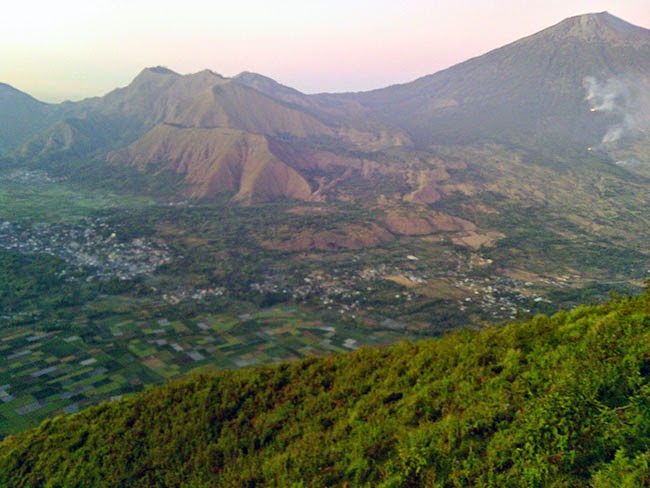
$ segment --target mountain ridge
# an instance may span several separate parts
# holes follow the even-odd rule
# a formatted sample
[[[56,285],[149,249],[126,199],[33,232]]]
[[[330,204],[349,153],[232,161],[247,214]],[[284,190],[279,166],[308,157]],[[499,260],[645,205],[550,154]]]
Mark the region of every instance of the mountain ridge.
[[[197,129],[216,128],[237,130],[274,139],[292,149],[281,154],[292,154],[293,161],[283,161],[283,166],[296,169],[301,178],[290,177],[300,188],[277,184],[277,179],[290,173],[268,174],[270,186],[287,188],[271,198],[314,198],[305,192],[305,181],[312,188],[329,188],[329,196],[319,192],[319,198],[356,198],[337,190],[340,176],[351,156],[378,164],[395,179],[395,186],[428,180],[425,176],[414,176],[413,171],[430,171],[415,162],[430,159],[422,154],[439,151],[439,146],[498,144],[510,151],[547,154],[550,158],[572,154],[587,159],[592,149],[632,173],[650,175],[650,95],[650,30],[632,25],[608,13],[598,13],[572,17],[541,31],[477,57],[412,82],[361,93],[306,95],[260,74],[245,72],[228,79],[208,69],[184,76],[164,67],[145,68],[129,85],[102,96],[59,106],[55,122],[31,131],[13,153],[19,161],[39,161],[93,158],[102,163],[134,165],[126,155],[155,155],[156,159],[137,166],[144,169],[172,161],[173,155],[151,150],[149,133],[162,124]],[[176,160],[168,167],[185,168],[181,174],[196,187],[199,174],[211,180],[204,167],[192,176],[192,165]],[[329,159],[333,172],[320,167],[310,173],[297,168],[316,168],[309,158],[318,153],[318,160]],[[219,192],[191,193],[198,198],[216,198]],[[436,195],[436,188],[420,188],[422,194]],[[469,174],[456,173],[456,178],[472,178]],[[415,186],[401,195],[414,194]],[[228,192],[240,193],[227,184]]]

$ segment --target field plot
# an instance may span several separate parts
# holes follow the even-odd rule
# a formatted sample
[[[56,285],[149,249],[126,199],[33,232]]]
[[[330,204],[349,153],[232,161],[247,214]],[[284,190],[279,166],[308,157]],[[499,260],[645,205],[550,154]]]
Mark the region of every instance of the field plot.
[[[0,172],[0,219],[6,221],[65,222],[70,223],[99,211],[118,208],[138,208],[144,205],[151,203],[151,199],[134,196],[119,195],[108,192],[94,192],[86,190],[61,178],[55,178],[40,170],[15,170]]]
[[[337,351],[349,351],[364,345],[383,345],[405,338],[404,331],[383,330],[345,327],[340,324],[325,324],[296,307],[275,307],[247,314],[198,316],[185,320],[158,317],[145,320],[127,319],[125,315],[104,317],[85,327],[76,327],[73,332],[62,329],[39,330],[31,327],[29,331],[19,328],[5,329],[0,344],[0,437],[37,424],[46,417],[66,413],[72,413],[92,404],[113,399],[199,368],[232,368],[271,363]]]

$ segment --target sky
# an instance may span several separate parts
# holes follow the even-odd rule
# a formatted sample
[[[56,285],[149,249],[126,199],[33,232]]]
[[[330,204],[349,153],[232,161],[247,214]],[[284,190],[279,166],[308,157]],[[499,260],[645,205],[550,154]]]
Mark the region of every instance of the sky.
[[[555,24],[568,17],[585,13],[606,11],[636,25],[650,28],[650,0],[227,0],[9,0],[3,5],[0,23],[0,80],[43,101],[56,102],[103,95],[116,87],[126,86],[144,67],[165,66],[183,75],[208,68],[227,77],[244,71],[260,73],[306,93],[360,91],[411,81],[479,55]]]

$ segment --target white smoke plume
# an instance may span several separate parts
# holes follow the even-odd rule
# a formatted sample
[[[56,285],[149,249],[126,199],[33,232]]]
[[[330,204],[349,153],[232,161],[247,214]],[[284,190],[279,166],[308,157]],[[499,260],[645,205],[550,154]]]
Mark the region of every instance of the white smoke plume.
[[[650,127],[650,88],[632,77],[626,76],[612,77],[602,83],[594,77],[589,76],[584,78],[583,83],[586,93],[585,99],[589,102],[592,112],[604,112],[613,115],[618,121],[612,123],[608,128],[601,141],[603,148],[612,148],[623,136],[631,136]]]

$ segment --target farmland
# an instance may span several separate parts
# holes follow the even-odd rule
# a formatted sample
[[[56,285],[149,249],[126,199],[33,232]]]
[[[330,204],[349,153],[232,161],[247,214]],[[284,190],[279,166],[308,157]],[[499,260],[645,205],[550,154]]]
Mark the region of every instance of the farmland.
[[[41,171],[16,170],[0,174],[0,263],[3,272],[0,278],[0,437],[15,432],[53,415],[74,412],[87,406],[135,392],[197,369],[237,368],[438,335],[459,326],[479,327],[489,321],[503,321],[554,309],[573,300],[592,299],[610,291],[611,285],[589,288],[588,275],[574,270],[565,274],[525,272],[509,267],[500,247],[476,249],[459,245],[445,232],[427,236],[396,236],[374,242],[382,215],[381,209],[334,205],[325,212],[320,205],[296,207],[289,202],[254,206],[235,206],[222,202],[157,201],[106,190],[89,190]],[[295,228],[300,236],[322,236],[297,241]]]
[[[196,369],[231,368],[296,359],[301,357],[356,349],[363,345],[383,345],[416,336],[403,330],[368,330],[361,327],[345,327],[340,324],[326,324],[293,307],[281,306],[238,315],[225,314],[197,316],[181,320],[159,316],[138,320],[129,313],[60,328],[18,327],[3,328],[0,340],[0,436],[6,435],[36,424],[47,416],[74,412],[81,408],[105,400],[115,399],[126,393],[137,391]]]

